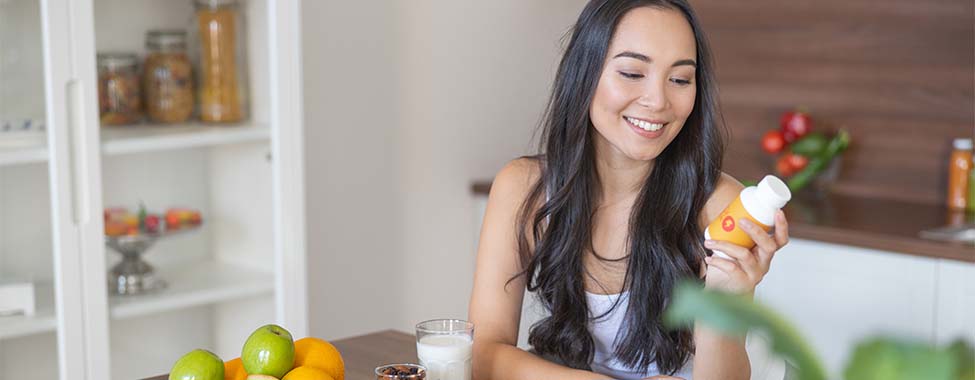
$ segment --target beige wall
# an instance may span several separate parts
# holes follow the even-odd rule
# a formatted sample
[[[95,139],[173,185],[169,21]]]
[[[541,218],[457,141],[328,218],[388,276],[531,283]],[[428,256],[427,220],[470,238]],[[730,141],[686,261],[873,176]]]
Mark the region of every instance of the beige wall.
[[[533,150],[532,138],[550,88],[563,36],[583,6],[583,0],[463,0],[403,0],[382,2],[304,2],[304,64],[306,107],[310,305],[312,334],[335,338],[390,327],[409,331],[417,321],[443,317],[465,318],[473,271],[477,221],[469,186],[473,180],[489,178],[508,160]]]
[[[400,200],[395,163],[398,158],[399,143],[395,140],[396,116],[394,105],[398,67],[394,55],[394,13],[386,1],[303,1],[303,59],[305,108],[308,264],[310,329],[311,335],[329,338],[358,334],[387,327],[396,319],[387,305],[395,304],[400,297],[391,285],[388,275],[400,260],[401,229],[399,225]]]

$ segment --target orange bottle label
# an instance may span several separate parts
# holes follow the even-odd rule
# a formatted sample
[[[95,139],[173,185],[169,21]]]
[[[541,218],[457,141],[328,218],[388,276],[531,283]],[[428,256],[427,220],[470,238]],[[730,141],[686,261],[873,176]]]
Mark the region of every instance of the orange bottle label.
[[[972,167],[972,151],[955,150],[951,155],[950,160],[948,191],[947,199],[948,207],[956,209],[965,209],[967,205],[967,199],[969,173]]]
[[[739,195],[708,227],[708,230],[711,240],[717,240],[726,241],[747,248],[752,248],[755,244],[745,231],[740,228],[739,224],[739,220],[743,218],[752,222],[766,231],[770,231],[771,227],[763,224],[754,219],[744,208]]]

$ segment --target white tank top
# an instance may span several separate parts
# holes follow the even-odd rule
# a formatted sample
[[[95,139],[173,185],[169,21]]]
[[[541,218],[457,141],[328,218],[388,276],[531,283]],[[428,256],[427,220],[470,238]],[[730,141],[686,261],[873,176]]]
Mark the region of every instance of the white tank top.
[[[590,318],[588,329],[594,341],[595,347],[593,360],[591,364],[592,371],[621,380],[640,379],[661,374],[654,362],[646,371],[628,367],[616,358],[615,353],[617,336],[622,336],[621,331],[628,308],[629,293],[608,295],[596,294],[587,292],[587,300],[589,308]],[[675,376],[688,380],[692,380],[693,356]],[[616,308],[610,311],[616,300],[622,297]],[[594,318],[606,313],[611,311],[600,318]]]

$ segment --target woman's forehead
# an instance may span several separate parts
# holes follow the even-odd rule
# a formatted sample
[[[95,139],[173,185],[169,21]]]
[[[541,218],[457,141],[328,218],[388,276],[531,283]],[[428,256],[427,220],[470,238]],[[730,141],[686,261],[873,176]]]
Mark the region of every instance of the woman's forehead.
[[[629,51],[644,55],[656,60],[662,60],[665,64],[684,59],[696,59],[696,44],[691,26],[680,11],[668,8],[646,7],[640,7],[629,11],[618,24],[609,48],[608,59],[623,51]]]

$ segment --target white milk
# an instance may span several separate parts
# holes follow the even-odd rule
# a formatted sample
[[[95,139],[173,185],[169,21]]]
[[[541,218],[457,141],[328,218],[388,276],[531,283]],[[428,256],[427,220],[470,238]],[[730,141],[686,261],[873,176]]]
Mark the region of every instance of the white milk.
[[[448,335],[430,335],[421,338],[417,345],[418,358],[421,364],[427,368],[427,380],[470,380],[472,375],[472,341],[468,336]]]

